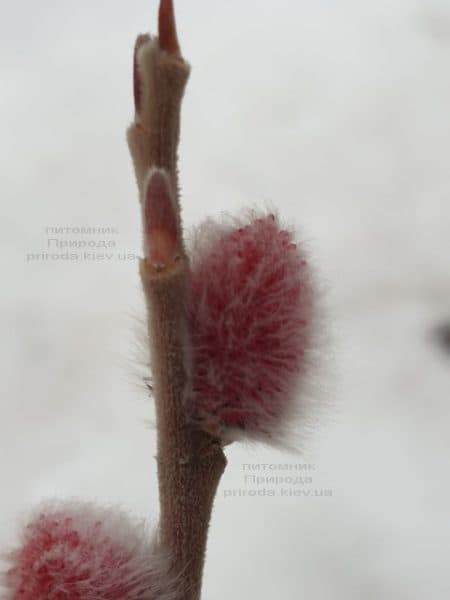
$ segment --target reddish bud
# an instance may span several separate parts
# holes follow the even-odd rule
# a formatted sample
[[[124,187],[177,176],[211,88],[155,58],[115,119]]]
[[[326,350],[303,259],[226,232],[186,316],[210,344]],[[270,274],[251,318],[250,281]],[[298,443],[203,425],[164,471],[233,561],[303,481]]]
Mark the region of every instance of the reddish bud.
[[[147,256],[152,265],[159,270],[171,265],[175,261],[179,251],[178,242],[178,230],[176,210],[174,201],[172,197],[170,181],[165,170],[152,169],[149,175],[145,191],[144,221],[145,225],[145,243]]]
[[[177,33],[173,2],[173,0],[161,0],[159,11],[159,38],[160,48],[171,54],[178,56],[180,55],[180,50]]]

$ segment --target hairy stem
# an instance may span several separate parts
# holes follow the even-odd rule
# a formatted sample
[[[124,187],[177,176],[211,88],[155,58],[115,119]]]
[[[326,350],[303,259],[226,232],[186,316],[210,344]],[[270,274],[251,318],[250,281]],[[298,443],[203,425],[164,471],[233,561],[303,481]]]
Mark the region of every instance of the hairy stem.
[[[190,392],[189,342],[187,333],[185,298],[188,261],[184,251],[180,210],[177,161],[181,104],[190,66],[181,58],[171,0],[161,0],[159,20],[159,39],[144,35],[138,37],[135,50],[134,71],[135,119],[128,131],[127,138],[134,165],[144,219],[144,247],[146,254],[140,265],[140,273],[148,311],[148,329],[155,394],[158,440],[157,458],[160,499],[160,539],[171,560],[171,573],[177,580],[176,600],[199,600],[208,530],[213,503],[219,481],[226,465],[226,459],[218,441],[189,422],[186,412],[186,400]]]
[[[226,464],[224,455],[216,440],[187,422],[185,410],[186,393],[189,393],[185,352],[186,338],[183,301],[186,271],[186,262],[182,258],[169,273],[155,272],[146,260],[141,263],[141,277],[149,312],[149,329],[156,402],[158,437],[158,469],[160,500],[160,525],[161,543],[170,551],[173,575],[179,578],[178,595],[179,600],[199,600],[207,536],[213,502],[218,484]]]

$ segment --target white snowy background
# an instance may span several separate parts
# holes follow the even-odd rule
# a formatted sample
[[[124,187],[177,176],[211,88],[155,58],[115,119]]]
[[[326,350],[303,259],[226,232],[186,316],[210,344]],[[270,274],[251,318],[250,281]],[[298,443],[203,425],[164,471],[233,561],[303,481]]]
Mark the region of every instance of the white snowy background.
[[[334,346],[335,375],[329,389],[335,408],[300,458],[261,448],[232,447],[228,452],[229,466],[219,489],[210,536],[204,591],[204,599],[415,600],[450,598],[449,554],[450,550],[450,358],[432,332],[450,318],[450,0],[190,0],[177,0],[178,23],[184,54],[194,66],[183,109],[181,156],[184,218],[188,227],[208,215],[270,201],[308,240],[328,292]],[[41,498],[76,496],[124,506],[140,516],[158,517],[151,402],[134,373],[140,371],[135,330],[143,312],[135,259],[119,260],[116,255],[140,253],[140,226],[135,184],[124,136],[132,115],[131,56],[135,34],[155,26],[156,1],[3,1],[0,30],[1,232],[1,334],[0,466],[1,482],[0,549],[13,545],[20,517]],[[49,239],[115,242],[112,261],[45,259]],[[256,485],[244,479],[249,463],[260,468],[254,475],[288,476],[290,471],[263,470],[263,465],[314,464],[312,485]],[[115,228],[117,233],[92,236],[51,234],[46,228],[83,227]],[[282,497],[280,489],[332,490],[332,497]],[[248,495],[263,487],[277,489],[274,497]]]

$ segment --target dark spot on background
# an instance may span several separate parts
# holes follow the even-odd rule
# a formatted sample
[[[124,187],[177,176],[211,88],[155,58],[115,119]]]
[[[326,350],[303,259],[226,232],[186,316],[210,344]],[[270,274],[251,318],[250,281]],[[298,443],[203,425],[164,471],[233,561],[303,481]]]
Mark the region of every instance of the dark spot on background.
[[[432,334],[435,342],[443,352],[450,355],[450,320],[437,325],[433,330]]]

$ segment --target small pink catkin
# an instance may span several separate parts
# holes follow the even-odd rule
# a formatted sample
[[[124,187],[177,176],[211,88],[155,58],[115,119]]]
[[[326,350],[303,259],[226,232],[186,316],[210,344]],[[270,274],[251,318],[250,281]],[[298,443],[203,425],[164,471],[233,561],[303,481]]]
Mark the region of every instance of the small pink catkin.
[[[227,441],[252,438],[269,442],[280,442],[286,430],[296,425],[289,422],[297,411],[296,405],[302,402],[300,387],[309,369],[315,326],[315,292],[308,264],[302,248],[293,242],[291,234],[281,227],[273,214],[258,216],[252,214],[246,220],[231,227],[208,221],[199,231],[192,248],[191,274],[189,284],[189,321],[192,350],[192,390],[190,402],[193,416],[205,430]]]
[[[7,589],[3,600],[154,600],[169,600],[170,592],[163,590],[164,584],[165,562],[159,555],[143,523],[133,523],[124,512],[99,508],[89,503],[59,502],[42,507],[24,528],[21,546],[8,555],[9,569],[3,576],[3,586]]]

